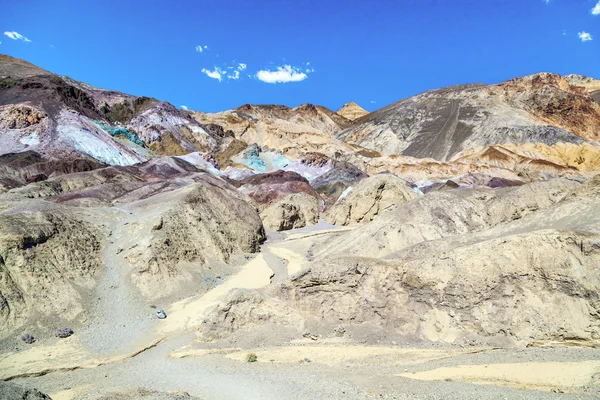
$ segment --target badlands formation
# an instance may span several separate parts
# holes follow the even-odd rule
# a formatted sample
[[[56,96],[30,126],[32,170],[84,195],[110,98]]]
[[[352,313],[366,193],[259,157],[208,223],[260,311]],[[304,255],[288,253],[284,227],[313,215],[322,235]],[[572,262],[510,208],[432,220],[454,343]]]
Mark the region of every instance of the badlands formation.
[[[97,88],[46,71],[24,61],[0,55],[0,397],[8,399],[346,399],[419,399],[592,398],[600,396],[600,129],[600,81],[583,76],[542,73],[492,85],[466,85],[427,91],[370,113],[351,101],[336,112],[321,106],[244,105],[218,114],[179,110],[167,102]]]

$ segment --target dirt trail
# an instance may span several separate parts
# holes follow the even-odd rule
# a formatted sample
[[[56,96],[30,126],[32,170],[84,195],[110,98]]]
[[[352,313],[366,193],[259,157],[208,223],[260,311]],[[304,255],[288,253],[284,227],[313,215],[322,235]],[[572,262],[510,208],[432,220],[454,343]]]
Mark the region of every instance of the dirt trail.
[[[135,220],[135,215],[126,208],[112,207],[120,212],[121,219],[112,225],[112,232],[105,244],[103,252],[103,259],[105,267],[105,272],[97,288],[97,300],[91,315],[90,326],[79,335],[84,346],[94,353],[117,353],[130,351],[143,345],[152,340],[151,330],[157,321],[153,311],[148,305],[146,301],[132,283],[130,277],[130,267],[128,263],[121,255],[122,250],[133,245],[130,241],[135,240],[129,233],[128,229]]]

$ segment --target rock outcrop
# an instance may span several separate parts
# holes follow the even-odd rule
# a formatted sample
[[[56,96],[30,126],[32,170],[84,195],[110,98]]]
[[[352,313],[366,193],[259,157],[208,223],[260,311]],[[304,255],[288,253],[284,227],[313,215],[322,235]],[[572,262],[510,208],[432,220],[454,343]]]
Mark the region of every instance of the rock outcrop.
[[[160,298],[171,294],[192,277],[201,277],[204,271],[211,268],[213,263],[228,263],[234,255],[242,253],[252,253],[258,251],[259,245],[265,238],[261,219],[247,197],[236,191],[226,183],[207,174],[199,174],[192,177],[193,183],[178,189],[156,195],[140,202],[136,206],[142,215],[148,214],[149,218],[140,218],[128,229],[135,234],[135,239],[123,244],[123,256],[132,267],[132,281],[147,298]]]
[[[272,204],[260,214],[265,228],[281,231],[304,227],[308,225],[313,225],[317,223],[319,219],[319,202],[315,197],[305,193],[298,193],[287,196]]]
[[[253,175],[241,180],[239,190],[252,198],[257,203],[259,208],[263,210],[283,198],[291,194],[298,193],[305,193],[312,196],[316,199],[320,199],[319,194],[312,188],[307,180],[295,172],[291,172],[279,170],[271,173]]]
[[[367,177],[367,174],[357,167],[347,162],[340,161],[336,161],[332,169],[318,176],[311,182],[311,186],[325,198],[326,207],[331,206],[342,194],[347,188],[355,184],[361,180]]]
[[[103,242],[108,232],[100,226],[96,226],[71,212],[67,207],[39,201],[22,202],[16,207],[0,213],[0,321],[0,336],[5,336],[14,329],[27,323],[30,317],[35,316],[40,320],[51,316],[59,321],[72,321],[84,314],[84,303],[87,291],[94,287],[96,274],[102,270],[101,250]]]
[[[379,174],[362,180],[355,186],[350,186],[343,192],[337,202],[325,213],[325,219],[330,223],[336,225],[347,225],[367,223],[379,216],[396,208],[397,207],[418,197],[417,192],[407,185],[405,181],[391,174]]]

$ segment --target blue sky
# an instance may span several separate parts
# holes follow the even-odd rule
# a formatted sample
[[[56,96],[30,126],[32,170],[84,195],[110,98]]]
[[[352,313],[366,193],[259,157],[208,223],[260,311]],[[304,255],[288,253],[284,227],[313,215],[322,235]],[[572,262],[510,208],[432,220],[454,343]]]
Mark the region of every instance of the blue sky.
[[[153,97],[196,110],[210,112],[234,108],[246,103],[284,104],[294,106],[304,103],[320,104],[335,110],[351,99],[371,111],[428,89],[463,83],[497,83],[513,77],[544,71],[566,74],[577,73],[600,78],[600,7],[597,0],[375,0],[363,1],[299,0],[157,1],[30,0],[26,2],[4,1],[0,5],[0,33],[0,52],[24,59],[51,71],[104,88]]]

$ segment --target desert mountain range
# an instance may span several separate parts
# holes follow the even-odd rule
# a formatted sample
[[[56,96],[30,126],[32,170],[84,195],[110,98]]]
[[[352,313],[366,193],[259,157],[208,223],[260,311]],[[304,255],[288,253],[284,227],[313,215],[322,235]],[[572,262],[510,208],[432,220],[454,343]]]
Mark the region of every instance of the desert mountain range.
[[[209,363],[215,382],[227,382],[232,372],[247,353],[257,353],[259,363],[291,365],[283,374],[292,382],[312,382],[316,376],[344,376],[333,383],[299,389],[278,386],[283,398],[367,398],[375,384],[364,381],[376,370],[378,385],[395,392],[408,385],[418,398],[428,398],[427,388],[415,382],[435,381],[450,393],[458,387],[465,398],[479,398],[471,383],[484,383],[484,397],[511,396],[525,388],[535,398],[552,398],[559,391],[575,398],[600,393],[600,363],[595,352],[600,332],[600,81],[585,76],[541,73],[492,85],[470,84],[427,91],[369,113],[353,101],[334,111],[322,106],[245,105],[217,113],[181,110],[166,102],[98,88],[44,70],[25,61],[0,54],[0,379],[41,388],[55,398],[75,399],[194,398],[248,398],[239,387],[191,385],[190,394],[163,391],[120,376],[111,391],[98,382],[102,376],[148,364],[151,371],[182,371],[193,363]],[[471,354],[481,353],[487,366],[493,350],[509,365],[516,364],[521,350],[546,362],[547,347],[573,345],[583,353],[552,349],[551,361],[569,363],[547,372],[548,365],[531,365],[544,373],[529,380],[506,373],[462,372],[441,364],[445,358],[472,365]],[[0,392],[23,397],[20,386],[0,382]],[[314,373],[295,372],[299,361],[321,365]],[[67,327],[75,332],[69,339],[56,338],[56,329]],[[559,379],[561,368],[576,370],[570,382]],[[270,372],[242,372],[256,394],[262,390],[247,377]],[[165,373],[174,390],[187,390],[178,380]],[[23,343],[23,334],[35,337],[34,343]],[[163,310],[167,318],[156,318],[156,310]]]

